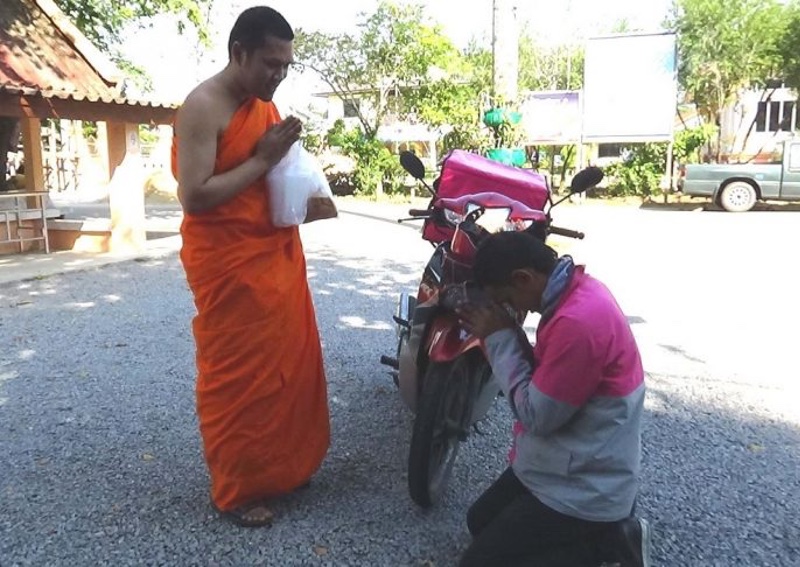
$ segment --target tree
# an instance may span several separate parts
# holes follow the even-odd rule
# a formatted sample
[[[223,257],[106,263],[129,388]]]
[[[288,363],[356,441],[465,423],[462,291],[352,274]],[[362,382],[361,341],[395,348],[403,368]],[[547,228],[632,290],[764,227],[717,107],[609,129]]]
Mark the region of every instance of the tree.
[[[784,7],[776,0],[675,0],[669,24],[678,34],[679,68],[680,85],[706,121],[716,125],[720,136],[721,114],[726,106],[735,100],[743,89],[763,85],[779,69],[780,59],[778,45],[784,30]],[[717,153],[721,150],[718,136]]]
[[[796,92],[800,90],[800,50],[797,49],[800,44],[800,2],[793,0],[786,8],[786,25],[784,33],[778,43],[778,49],[781,61],[780,66],[780,75],[787,86],[793,88]]]
[[[340,124],[333,134],[347,156],[354,158],[356,165],[355,177],[359,192],[368,193],[397,173],[397,161],[377,138],[379,127],[390,117],[396,120],[411,120],[424,123],[431,127],[447,125],[451,131],[446,137],[446,145],[469,148],[477,144],[479,123],[479,98],[471,67],[451,42],[444,36],[440,27],[426,18],[420,4],[396,4],[388,0],[382,0],[372,14],[361,14],[355,34],[331,34],[298,30],[295,45],[295,56],[306,68],[314,71],[336,96],[354,112],[361,126],[358,132],[343,132]]]
[[[580,46],[568,44],[544,45],[527,35],[523,35],[520,40],[520,76],[519,80],[520,88],[533,91],[546,90],[577,90],[581,88],[583,83],[584,49]]]
[[[454,65],[458,64],[459,52],[443,35],[440,27],[432,24],[425,19],[421,5],[399,5],[387,0],[382,0],[373,15],[362,14],[356,35],[298,31],[295,43],[297,59],[318,75],[346,105],[356,99],[368,103],[354,108],[366,136],[373,137],[386,116],[392,113],[402,118],[413,113],[421,96],[410,97],[405,95],[416,89],[449,79]]]
[[[125,27],[132,23],[143,23],[149,18],[165,13],[177,16],[177,32],[182,33],[188,28],[195,28],[202,43],[207,44],[209,40],[207,14],[214,0],[129,0],[122,2],[118,0],[54,0],[58,6],[93,44],[102,50],[116,53],[118,38]]]
[[[175,18],[176,30],[180,35],[191,29],[197,33],[199,46],[210,46],[210,37],[208,19],[214,0],[129,0],[122,2],[115,0],[54,0],[58,6],[93,44],[108,55],[118,68],[142,90],[147,91],[152,88],[146,70],[134,65],[121,54],[118,48],[122,32],[129,26],[146,26],[156,15],[169,14]]]
[[[518,83],[521,91],[581,89],[583,83],[584,51],[582,46],[567,44],[546,45],[538,42],[528,34],[523,33],[519,41],[519,74]],[[491,50],[472,44],[468,46],[465,54],[473,66],[476,79],[482,90],[489,92],[491,85],[492,59]]]

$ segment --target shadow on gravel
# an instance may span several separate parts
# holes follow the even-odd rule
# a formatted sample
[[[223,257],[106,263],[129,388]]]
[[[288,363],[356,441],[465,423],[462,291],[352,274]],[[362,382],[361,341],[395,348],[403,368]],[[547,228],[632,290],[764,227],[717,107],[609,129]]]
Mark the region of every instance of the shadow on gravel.
[[[739,394],[741,411],[723,410],[696,401],[705,387],[701,379],[649,376],[649,409],[643,438],[644,452],[643,488],[640,500],[640,511],[654,523],[654,546],[657,565],[705,566],[714,565],[778,566],[800,565],[800,427],[774,419],[764,419],[750,414],[744,391]],[[676,396],[675,390],[690,391],[687,395]]]
[[[510,415],[503,403],[497,403],[482,428],[484,435],[471,437],[459,456],[450,485],[440,505],[425,514],[409,501],[406,485],[406,461],[412,420],[379,357],[393,352],[395,336],[391,321],[399,291],[415,289],[423,263],[382,262],[323,249],[309,254],[309,275],[315,298],[327,368],[332,426],[332,449],[309,490],[277,502],[278,521],[271,530],[242,530],[220,521],[211,513],[194,405],[194,349],[188,325],[195,311],[177,258],[124,264],[0,289],[0,549],[0,563],[66,565],[100,564],[452,566],[468,541],[463,519],[467,507],[503,468],[509,437]],[[800,429],[781,420],[757,418],[735,385],[653,375],[649,380],[641,512],[654,522],[656,566],[796,565],[799,561]],[[735,396],[740,409],[723,411],[702,402],[711,387]]]
[[[500,471],[507,441],[507,424],[498,430],[500,446],[490,466],[469,473],[470,448],[466,448],[452,484],[440,506],[426,514],[418,510],[407,496],[405,471],[411,418],[379,357],[394,350],[395,333],[390,321],[400,289],[414,289],[423,263],[390,264],[323,250],[309,255],[309,277],[314,292],[326,360],[332,425],[332,447],[310,489],[275,503],[279,521],[269,530],[243,530],[218,520],[208,506],[207,478],[195,416],[193,343],[188,327],[194,312],[181,268],[175,256],[159,261],[130,262],[98,270],[48,278],[0,290],[0,454],[0,563],[7,564],[343,565],[450,565],[466,544],[465,511],[472,498]]]

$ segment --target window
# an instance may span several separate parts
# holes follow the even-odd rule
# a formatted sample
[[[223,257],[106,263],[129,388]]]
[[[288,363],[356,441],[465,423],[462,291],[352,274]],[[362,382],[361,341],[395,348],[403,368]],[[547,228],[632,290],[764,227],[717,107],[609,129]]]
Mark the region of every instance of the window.
[[[769,103],[769,132],[778,132],[780,129],[781,105],[780,102],[773,101]]]
[[[623,152],[625,148],[622,144],[614,143],[610,143],[606,144],[598,144],[598,158],[617,158],[621,157]]]
[[[351,99],[344,102],[344,118],[354,118],[358,117],[360,108],[360,100]]]
[[[795,109],[796,103],[794,102],[788,101],[783,103],[783,107],[781,115],[781,131],[792,131],[795,127],[795,120],[793,120],[793,116],[795,113]]]
[[[755,128],[757,132],[766,132],[767,108],[767,102],[759,102],[757,111],[756,120],[755,119],[756,124]]]
[[[796,102],[792,101],[763,101],[758,103],[757,111],[755,121],[755,131],[760,132],[770,132],[791,131],[796,128],[800,127],[800,119],[797,115]]]

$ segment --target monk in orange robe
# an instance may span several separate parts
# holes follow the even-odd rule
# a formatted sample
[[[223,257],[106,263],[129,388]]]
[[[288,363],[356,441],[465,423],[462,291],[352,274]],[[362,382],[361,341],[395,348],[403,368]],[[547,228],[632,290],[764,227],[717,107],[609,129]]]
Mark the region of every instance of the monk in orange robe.
[[[268,500],[304,486],[319,467],[329,446],[330,431],[325,377],[315,313],[307,280],[305,259],[297,227],[279,228],[272,226],[265,175],[300,137],[301,123],[293,116],[282,121],[271,98],[293,62],[293,31],[284,18],[269,7],[255,7],[242,12],[230,34],[228,67],[192,90],[177,114],[173,144],[173,170],[179,183],[178,195],[184,211],[181,258],[198,312],[192,323],[197,352],[197,407],[206,460],[210,471],[212,504],[221,513],[244,526],[270,525],[273,517]]]

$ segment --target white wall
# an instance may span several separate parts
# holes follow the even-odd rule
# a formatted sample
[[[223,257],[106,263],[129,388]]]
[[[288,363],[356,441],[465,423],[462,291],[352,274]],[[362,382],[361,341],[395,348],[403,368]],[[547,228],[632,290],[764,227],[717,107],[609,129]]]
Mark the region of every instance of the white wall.
[[[744,92],[737,103],[728,107],[723,113],[721,127],[723,153],[740,153],[750,156],[758,153],[767,154],[780,149],[781,142],[793,134],[789,132],[758,132],[754,125],[749,136],[747,135],[751,125],[756,118],[760,101],[767,97],[761,89]],[[770,102],[796,102],[797,97],[790,89],[782,88],[776,90],[771,97]],[[767,118],[767,129],[769,129],[769,118]]]

